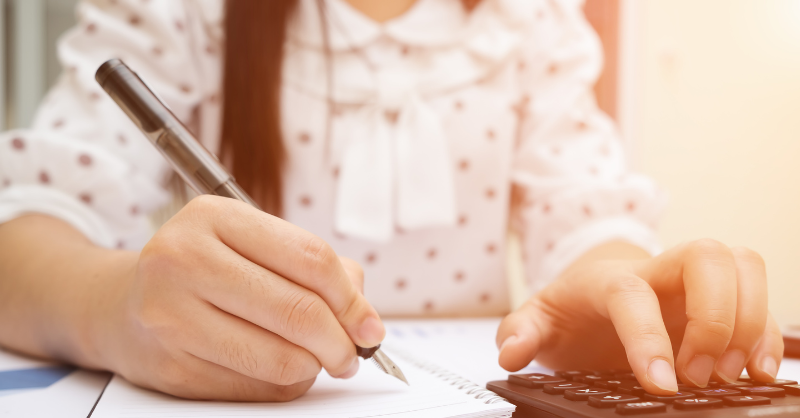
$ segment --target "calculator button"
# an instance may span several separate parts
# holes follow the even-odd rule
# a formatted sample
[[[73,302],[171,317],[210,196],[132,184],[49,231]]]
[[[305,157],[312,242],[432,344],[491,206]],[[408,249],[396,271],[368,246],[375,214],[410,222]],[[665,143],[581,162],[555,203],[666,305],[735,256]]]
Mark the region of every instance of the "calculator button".
[[[742,393],[738,390],[722,388],[714,388],[710,389],[696,389],[691,391],[699,396],[704,397],[718,397],[739,395]]]
[[[766,397],[760,396],[726,396],[722,398],[725,404],[731,406],[746,406],[763,405],[767,405],[771,403],[771,399]]]
[[[583,401],[587,400],[589,396],[596,395],[607,395],[612,393],[611,391],[606,389],[590,388],[583,389],[569,389],[564,391],[564,398],[575,401]]]
[[[614,378],[618,379],[633,380],[637,380],[633,372],[624,372],[622,373],[618,373],[614,374]]]
[[[722,384],[718,387],[724,388],[728,388],[735,389],[742,387],[746,387],[753,386],[753,384],[749,382],[739,381],[734,381],[736,382]]]
[[[606,380],[608,377],[606,376],[590,375],[587,375],[583,376],[574,377],[573,381],[589,384],[591,385],[597,382]]]
[[[549,383],[559,383],[566,382],[566,380],[562,378],[539,373],[533,373],[531,374],[521,374],[509,375],[508,382],[510,383],[527,387],[538,388],[542,388],[543,385]]]
[[[579,383],[559,383],[545,384],[543,387],[545,393],[554,394],[563,394],[565,390],[572,389],[585,389],[589,387],[587,384]]]
[[[693,393],[689,392],[684,392],[680,391],[673,395],[655,395],[647,393],[643,396],[645,400],[653,401],[657,401],[666,403],[670,403],[677,400],[684,399],[693,398],[697,396]]]
[[[768,386],[776,386],[793,385],[797,385],[798,383],[797,381],[784,379],[776,379],[775,381],[771,382],[755,382],[755,380],[754,383]]]
[[[588,401],[589,405],[598,408],[612,408],[617,404],[634,402],[640,400],[640,398],[635,396],[622,394],[608,394],[606,395],[594,395],[588,397]]]
[[[638,382],[627,382],[617,386],[617,390],[618,392],[637,396],[641,396],[645,393],[643,387],[638,384]]]
[[[688,399],[681,399],[673,401],[673,406],[675,409],[686,410],[693,410],[713,408],[723,407],[723,400],[716,398],[690,398]]]
[[[784,389],[788,394],[796,396],[800,396],[800,385],[787,385],[782,387],[784,388]]]
[[[562,377],[567,380],[572,380],[577,377],[588,375],[593,373],[587,370],[567,370],[565,371],[555,371],[556,376]]]
[[[594,386],[612,390],[616,390],[620,385],[628,383],[628,384],[637,385],[639,382],[629,380],[615,379],[609,380],[603,380],[595,382]]]
[[[772,398],[777,397],[785,397],[786,393],[784,389],[779,387],[763,386],[756,386],[752,387],[743,387],[738,389],[746,395],[755,395],[768,397]]]
[[[626,415],[645,414],[649,413],[666,412],[666,404],[660,402],[648,401],[646,402],[639,402],[619,404],[616,407],[616,412],[620,414]]]
[[[598,370],[593,372],[594,375],[603,376],[608,376],[612,377],[617,374],[624,373],[631,373],[631,370],[627,369],[608,369],[604,370]]]
[[[711,388],[716,388],[721,387],[722,383],[713,380],[709,380],[706,387]]]

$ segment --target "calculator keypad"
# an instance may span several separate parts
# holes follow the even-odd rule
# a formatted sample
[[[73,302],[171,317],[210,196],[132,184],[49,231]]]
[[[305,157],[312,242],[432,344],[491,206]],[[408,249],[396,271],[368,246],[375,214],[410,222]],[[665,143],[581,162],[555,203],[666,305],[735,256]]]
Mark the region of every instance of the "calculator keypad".
[[[544,384],[555,383],[563,383],[567,381],[563,378],[537,373],[530,374],[509,375],[509,381],[522,386],[537,388],[542,388]]]
[[[543,387],[545,393],[554,394],[563,394],[566,390],[571,389],[584,389],[589,387],[589,385],[580,383],[575,383],[568,382],[564,383],[560,383],[546,384]]]
[[[786,395],[785,391],[783,388],[768,386],[756,386],[752,387],[745,387],[739,388],[743,393],[749,395],[755,395],[767,397],[771,398],[780,397],[785,397]]]
[[[680,391],[673,395],[654,395],[647,393],[644,394],[644,399],[646,400],[657,401],[667,403],[671,403],[677,400],[692,398],[696,397],[695,393],[687,392]]]
[[[674,408],[682,410],[697,410],[704,409],[719,408],[723,406],[723,400],[716,398],[690,398],[688,399],[680,399],[673,402]]]
[[[569,389],[564,391],[564,397],[567,399],[577,401],[582,401],[587,400],[590,396],[597,395],[608,395],[612,393],[610,390],[593,388],[586,388],[582,389]]]
[[[588,405],[598,408],[614,408],[618,404],[636,402],[640,401],[640,398],[635,396],[630,395],[618,394],[609,394],[605,395],[599,395],[589,396],[588,401]]]
[[[675,395],[665,396],[646,393],[630,371],[620,370],[566,370],[556,372],[556,376],[540,373],[520,374],[510,375],[507,384],[537,390],[540,395],[523,395],[534,401],[541,398],[547,404],[570,405],[581,405],[582,416],[592,417],[599,414],[605,417],[616,414],[625,415],[656,414],[671,411],[668,417],[676,417],[690,411],[699,411],[711,409],[761,407],[768,404],[778,408],[782,405],[800,405],[800,386],[795,381],[782,379],[771,382],[758,382],[743,374],[738,381],[730,383],[709,382],[707,388],[700,388],[679,384],[679,390]],[[694,417],[702,415],[688,414]],[[520,392],[525,394],[534,392]]]
[[[741,394],[740,390],[721,388],[713,388],[709,389],[697,389],[692,391],[699,396],[706,397],[714,397],[721,398],[725,396],[732,396]]]
[[[616,408],[617,413],[625,415],[632,415],[649,413],[664,412],[666,411],[666,404],[661,402],[646,401],[648,402],[637,402],[621,404],[618,404]]]
[[[731,406],[744,406],[767,405],[771,403],[770,398],[766,397],[758,396],[726,396],[722,398],[725,404]]]

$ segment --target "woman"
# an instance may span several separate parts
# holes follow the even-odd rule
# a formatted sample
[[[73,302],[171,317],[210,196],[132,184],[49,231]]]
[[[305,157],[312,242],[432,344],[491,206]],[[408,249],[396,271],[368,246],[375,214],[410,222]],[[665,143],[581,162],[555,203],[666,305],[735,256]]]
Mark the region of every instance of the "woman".
[[[744,368],[761,381],[775,378],[783,344],[767,309],[765,267],[757,253],[708,240],[689,242],[660,254],[652,226],[659,210],[660,195],[650,181],[628,173],[612,122],[597,109],[590,90],[601,68],[600,49],[575,0],[427,0],[227,1],[192,1],[86,0],[79,7],[80,24],[62,39],[59,49],[66,73],[43,103],[33,129],[6,133],[0,141],[0,175],[5,188],[0,195],[0,344],[19,351],[115,372],[140,385],[191,399],[288,400],[305,393],[322,367],[334,377],[350,378],[359,367],[352,345],[375,346],[385,334],[378,315],[500,315],[509,309],[503,269],[507,224],[522,236],[527,279],[534,294],[520,310],[507,316],[498,330],[499,362],[516,371],[535,358],[550,367],[631,367],[646,391],[665,394],[677,391],[676,374],[684,383],[704,388],[710,379],[735,380]],[[126,60],[231,169],[239,181],[274,217],[225,198],[196,197],[150,237],[147,216],[169,202],[169,167],[92,80],[95,69],[112,56]]]

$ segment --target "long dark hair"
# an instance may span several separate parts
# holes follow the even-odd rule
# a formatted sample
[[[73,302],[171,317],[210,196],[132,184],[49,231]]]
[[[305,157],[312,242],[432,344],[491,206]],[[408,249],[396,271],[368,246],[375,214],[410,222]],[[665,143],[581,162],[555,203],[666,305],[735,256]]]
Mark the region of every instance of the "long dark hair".
[[[280,216],[282,208],[282,170],[285,158],[285,152],[281,138],[280,111],[279,107],[283,50],[288,19],[295,8],[298,0],[226,0],[225,30],[222,122],[220,156],[223,161],[232,163],[233,174],[239,184],[270,213]],[[469,11],[482,0],[461,0]]]

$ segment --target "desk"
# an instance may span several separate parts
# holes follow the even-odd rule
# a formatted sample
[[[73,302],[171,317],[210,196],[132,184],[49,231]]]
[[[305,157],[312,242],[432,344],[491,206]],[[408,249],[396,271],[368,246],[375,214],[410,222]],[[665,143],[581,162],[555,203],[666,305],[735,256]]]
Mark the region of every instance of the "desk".
[[[386,344],[401,346],[405,350],[462,376],[482,386],[490,380],[504,380],[508,373],[497,365],[497,350],[494,343],[494,337],[500,318],[484,319],[430,320],[388,320]],[[89,414],[109,379],[111,374],[76,370],[59,379],[47,387],[21,390],[0,390],[0,417],[45,417],[84,418]],[[8,352],[0,351],[0,371],[53,367],[52,363],[22,357]],[[784,359],[778,377],[787,379],[800,380],[800,360]],[[523,372],[550,372],[533,362]]]

